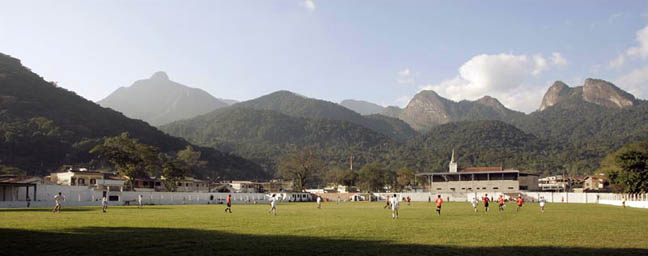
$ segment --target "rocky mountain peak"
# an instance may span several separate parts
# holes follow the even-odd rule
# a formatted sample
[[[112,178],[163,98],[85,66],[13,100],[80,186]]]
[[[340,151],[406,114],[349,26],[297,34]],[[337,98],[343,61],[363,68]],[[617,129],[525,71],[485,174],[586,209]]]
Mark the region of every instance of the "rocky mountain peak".
[[[162,71],[158,71],[152,75],[150,79],[153,80],[158,80],[165,81],[169,80],[169,79],[168,75],[164,72]]]
[[[539,110],[541,111],[549,107],[557,104],[565,100],[569,95],[571,91],[571,88],[561,81],[556,81],[548,90],[543,97],[541,105]]]
[[[604,106],[614,108],[623,108],[632,106],[636,104],[636,100],[634,96],[628,93],[609,82],[603,80],[588,78],[585,82],[583,90],[583,97],[585,101]]]
[[[497,99],[487,95],[481,98],[476,101],[475,102],[483,105],[491,107],[497,110],[503,110],[507,108],[502,104]]]

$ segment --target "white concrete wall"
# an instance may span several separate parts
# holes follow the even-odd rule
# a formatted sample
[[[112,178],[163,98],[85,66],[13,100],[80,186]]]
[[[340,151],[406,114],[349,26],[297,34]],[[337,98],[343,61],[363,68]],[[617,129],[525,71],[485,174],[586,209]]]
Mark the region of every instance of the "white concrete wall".
[[[636,202],[648,202],[648,195],[628,195],[609,193],[600,193],[546,192],[520,192],[527,200],[537,202],[540,197],[544,197],[547,202],[554,203],[598,203],[614,201],[618,201],[617,205],[621,205],[621,200],[624,196],[628,198],[627,203],[628,207],[632,201],[632,204],[643,205],[645,204]],[[474,197],[480,199],[487,194],[495,199],[504,194],[505,193],[492,191],[488,192],[484,191],[483,192],[473,193],[443,193],[428,192],[406,193],[396,193],[399,198],[410,196],[412,201],[423,202],[427,202],[428,198],[432,201],[436,200],[437,195],[441,195],[446,202],[449,196],[451,201],[469,202]],[[386,196],[391,196],[395,193],[374,193],[380,200],[384,200]]]
[[[119,201],[109,201],[109,205],[124,205],[127,201],[135,205],[139,194],[143,195],[143,204],[203,204],[224,203],[228,194],[232,195],[232,204],[257,203],[269,203],[269,197],[265,194],[261,193],[219,193],[197,192],[127,192],[111,191],[106,193],[109,196],[113,195],[118,196]],[[50,207],[54,206],[53,197],[60,192],[64,197],[63,206],[91,206],[100,205],[100,201],[103,195],[103,191],[97,191],[88,187],[74,186],[50,185],[37,185],[37,197],[33,196],[33,187],[29,188],[29,193],[32,207]],[[27,207],[25,188],[19,188],[18,191],[17,201],[0,201],[0,208],[7,207]]]
[[[626,207],[643,208],[648,209],[648,201],[626,201]],[[622,206],[622,201],[620,200],[600,200],[599,203],[602,204],[618,206]]]

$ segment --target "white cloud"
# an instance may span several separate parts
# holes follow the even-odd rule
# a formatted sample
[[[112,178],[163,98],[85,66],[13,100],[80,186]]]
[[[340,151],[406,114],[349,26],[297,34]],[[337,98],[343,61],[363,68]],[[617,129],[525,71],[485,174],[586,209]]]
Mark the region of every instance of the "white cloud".
[[[614,68],[618,69],[622,67],[624,65],[625,61],[625,55],[622,54],[618,56],[614,60],[610,61],[608,65],[610,68]]]
[[[415,82],[415,80],[411,71],[409,68],[406,68],[398,72],[398,76],[397,81],[399,84],[414,84]]]
[[[401,76],[408,76],[412,73],[411,72],[409,68],[405,68],[407,69],[404,69],[398,72],[398,75]]]
[[[612,24],[613,23],[614,23],[622,17],[624,15],[621,13],[615,13],[611,15],[610,15],[608,19],[608,23]]]
[[[540,55],[534,55],[533,58],[535,65],[535,67],[532,73],[532,74],[536,76],[538,75],[548,68],[548,64],[545,58]]]
[[[394,105],[403,108],[409,103],[412,97],[410,96],[401,96],[394,101],[392,105]]]
[[[642,29],[636,32],[636,39],[639,43],[639,45],[634,47],[629,48],[626,53],[629,56],[633,57],[648,58],[648,26],[647,26]]]
[[[473,57],[459,68],[458,76],[439,83],[420,87],[424,90],[433,90],[443,96],[457,101],[465,99],[474,100],[489,95],[497,98],[508,107],[526,112],[531,112],[539,106],[546,85],[530,86],[529,82],[545,71],[555,66],[564,65],[567,61],[558,53],[554,53],[551,62],[541,55],[532,55],[534,56],[506,54],[488,55],[484,54]]]
[[[312,11],[314,11],[316,9],[315,2],[314,4],[313,0],[305,0],[304,2],[303,0],[302,6],[304,6],[307,10]]]
[[[568,65],[568,63],[566,59],[558,52],[553,52],[552,55],[551,60],[554,65],[559,66],[564,66]]]
[[[619,77],[615,82],[616,85],[632,94],[636,97],[645,99],[648,98],[648,66],[644,66],[644,67],[636,69]]]
[[[618,55],[614,60],[610,61],[608,66],[611,68],[619,68],[623,66],[626,60],[626,57],[635,58],[648,59],[648,26],[647,26],[636,32],[636,36],[635,40],[640,44],[632,47],[625,51],[625,53]]]

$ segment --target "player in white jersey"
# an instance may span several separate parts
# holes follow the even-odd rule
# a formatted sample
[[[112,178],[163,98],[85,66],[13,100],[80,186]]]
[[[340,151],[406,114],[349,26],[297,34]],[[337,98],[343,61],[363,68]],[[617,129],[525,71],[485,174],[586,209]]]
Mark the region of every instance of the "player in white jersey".
[[[392,219],[397,219],[399,214],[399,202],[398,198],[396,194],[394,194],[390,201],[391,206],[392,210]]]
[[[540,208],[542,213],[544,213],[544,209],[546,202],[545,198],[544,197],[540,197],[539,202]]]
[[[106,196],[103,196],[102,199],[101,203],[102,205],[102,212],[104,213],[108,212],[106,211],[107,209],[107,200]]]
[[[478,213],[478,208],[479,200],[477,198],[473,198],[472,202],[471,200],[472,207],[473,206],[475,214],[476,213]]]
[[[320,209],[321,209],[321,200],[322,202],[321,196],[317,196],[317,200],[316,198],[317,204],[317,208]]]
[[[139,194],[138,197],[138,208],[141,208],[142,206],[143,197],[142,194]]]
[[[53,210],[53,213],[59,212],[60,213],[62,207],[61,203],[64,199],[61,192],[58,193],[58,194],[54,196],[55,206]]]
[[[277,212],[276,208],[276,204],[278,199],[277,200],[276,194],[273,194],[271,198],[270,199],[271,208],[270,209],[268,212],[269,213],[273,213],[276,217],[276,212]]]

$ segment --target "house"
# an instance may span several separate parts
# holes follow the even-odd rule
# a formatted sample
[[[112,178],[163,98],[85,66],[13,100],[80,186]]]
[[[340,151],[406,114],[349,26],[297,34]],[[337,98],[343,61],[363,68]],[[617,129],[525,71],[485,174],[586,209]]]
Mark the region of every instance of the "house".
[[[553,175],[555,176],[550,176],[538,179],[538,185],[541,191],[564,191],[570,187],[569,184],[570,183],[568,178],[561,175]]]
[[[202,180],[191,177],[184,177],[184,178],[176,182],[176,192],[210,192],[210,186],[209,181]]]
[[[83,168],[76,169],[68,168],[66,170],[58,172],[52,173],[47,177],[51,182],[59,185],[76,186],[83,186],[94,187],[100,190],[121,191],[124,187],[125,180],[112,173],[93,171]]]
[[[155,177],[141,177],[139,178],[135,178],[133,181],[133,189],[134,191],[145,192],[163,192],[167,191],[166,188],[163,183],[162,180],[158,179]]]
[[[599,173],[601,174],[586,177],[583,186],[584,191],[596,191],[607,190],[608,180],[606,175],[602,173]]]
[[[274,179],[267,182],[261,182],[262,188],[264,190],[258,191],[261,192],[281,192],[279,193],[288,192],[295,192],[294,189],[294,185],[293,181],[289,181],[278,179]]]
[[[250,181],[231,181],[229,184],[233,191],[237,193],[255,193],[264,192],[264,184],[256,182]]]

